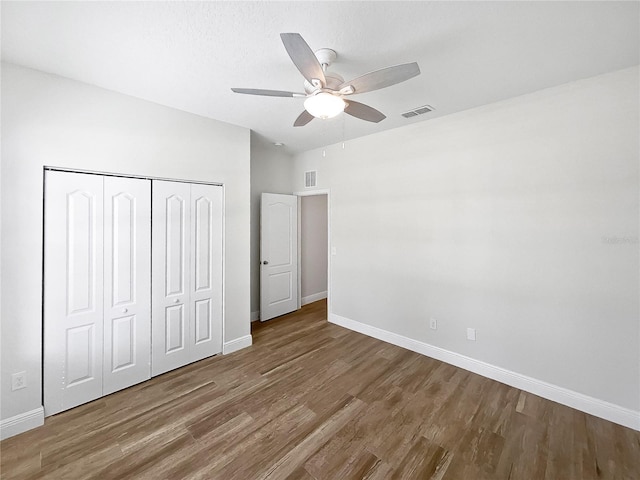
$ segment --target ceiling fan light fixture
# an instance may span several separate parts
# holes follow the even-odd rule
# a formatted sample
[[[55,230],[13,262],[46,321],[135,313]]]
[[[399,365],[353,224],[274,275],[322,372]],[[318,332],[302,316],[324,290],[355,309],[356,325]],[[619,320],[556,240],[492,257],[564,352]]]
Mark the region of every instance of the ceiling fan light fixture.
[[[309,97],[305,100],[304,105],[305,109],[312,115],[317,118],[325,119],[332,118],[344,111],[346,104],[342,98],[325,92],[321,92]]]

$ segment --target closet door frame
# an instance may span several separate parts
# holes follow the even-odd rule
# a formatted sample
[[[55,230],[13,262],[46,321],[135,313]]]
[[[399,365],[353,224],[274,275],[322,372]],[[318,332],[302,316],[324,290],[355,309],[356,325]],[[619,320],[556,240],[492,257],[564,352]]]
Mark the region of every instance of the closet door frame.
[[[225,290],[225,227],[226,223],[225,216],[225,184],[220,182],[205,182],[197,180],[181,179],[143,175],[132,175],[113,172],[61,167],[45,165],[43,169],[43,190],[45,199],[47,190],[46,179],[48,172],[59,172],[94,175],[98,175],[106,177],[115,177],[150,180],[153,184],[154,180],[161,181],[185,183],[199,185],[209,185],[221,188],[222,202],[221,208],[222,230],[221,280],[222,286],[220,295],[221,331],[221,342],[222,348],[220,353],[224,354],[224,344],[226,325]],[[43,376],[42,381],[43,395],[46,399],[47,385],[47,370],[51,370],[46,364],[46,336],[45,311],[46,301],[45,296],[48,292],[44,284],[42,292],[43,315],[42,322],[43,362]],[[46,230],[47,217],[45,210],[43,228],[43,273],[47,265],[47,261],[53,258],[52,252],[47,255],[47,248],[44,237]],[[72,407],[70,406],[53,410],[45,410],[45,417]],[[99,374],[103,376],[103,364]],[[101,346],[104,340],[101,336],[100,340]],[[46,210],[46,201],[42,208]],[[153,309],[153,298],[150,304]],[[76,405],[80,405],[86,402],[80,402]],[[104,239],[101,246],[104,247]],[[102,309],[106,308],[104,303]],[[150,336],[150,343],[153,337]],[[151,376],[155,376],[152,371]],[[103,395],[98,395],[97,398]]]

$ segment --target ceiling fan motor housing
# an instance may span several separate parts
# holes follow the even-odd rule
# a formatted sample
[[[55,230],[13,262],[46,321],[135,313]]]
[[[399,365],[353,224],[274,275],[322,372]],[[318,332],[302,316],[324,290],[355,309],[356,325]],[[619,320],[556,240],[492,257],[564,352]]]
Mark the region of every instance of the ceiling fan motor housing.
[[[344,78],[338,74],[330,71],[325,71],[324,73],[326,81],[326,88],[333,90],[338,90],[338,87],[344,82]],[[307,94],[310,94],[317,90],[317,89],[306,80],[304,82],[304,89]]]
[[[344,84],[344,78],[336,73],[328,71],[328,67],[336,60],[337,54],[334,49],[323,48],[313,52],[324,71],[326,82],[325,88],[333,90],[337,90],[339,85]],[[305,92],[309,95],[318,89],[306,80],[305,80],[304,85]]]

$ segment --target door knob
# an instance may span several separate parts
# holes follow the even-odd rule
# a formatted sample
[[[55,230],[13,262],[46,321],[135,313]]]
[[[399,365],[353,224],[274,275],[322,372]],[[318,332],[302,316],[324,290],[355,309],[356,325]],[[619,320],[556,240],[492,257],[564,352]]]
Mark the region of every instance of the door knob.
[[[175,304],[179,303],[179,299],[177,297],[174,301]]]
[[[270,262],[266,261],[261,262],[265,265],[269,265],[267,264]]]
[[[127,307],[126,309],[125,307],[123,310],[123,313],[127,313],[128,311]]]

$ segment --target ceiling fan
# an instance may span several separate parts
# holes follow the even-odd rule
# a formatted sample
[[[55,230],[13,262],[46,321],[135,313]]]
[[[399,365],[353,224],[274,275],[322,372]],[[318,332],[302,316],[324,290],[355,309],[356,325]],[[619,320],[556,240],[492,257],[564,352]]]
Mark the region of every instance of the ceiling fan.
[[[338,74],[327,70],[337,57],[336,51],[326,48],[313,52],[299,33],[281,33],[280,37],[291,59],[305,79],[304,86],[305,93],[275,90],[232,88],[233,92],[245,94],[281,97],[306,97],[304,104],[305,109],[294,122],[295,127],[304,126],[315,118],[330,118],[344,112],[354,117],[371,122],[378,123],[387,117],[373,107],[351,100],[348,96],[373,91],[403,82],[420,74],[420,69],[416,62],[393,66],[373,71],[347,82]]]

